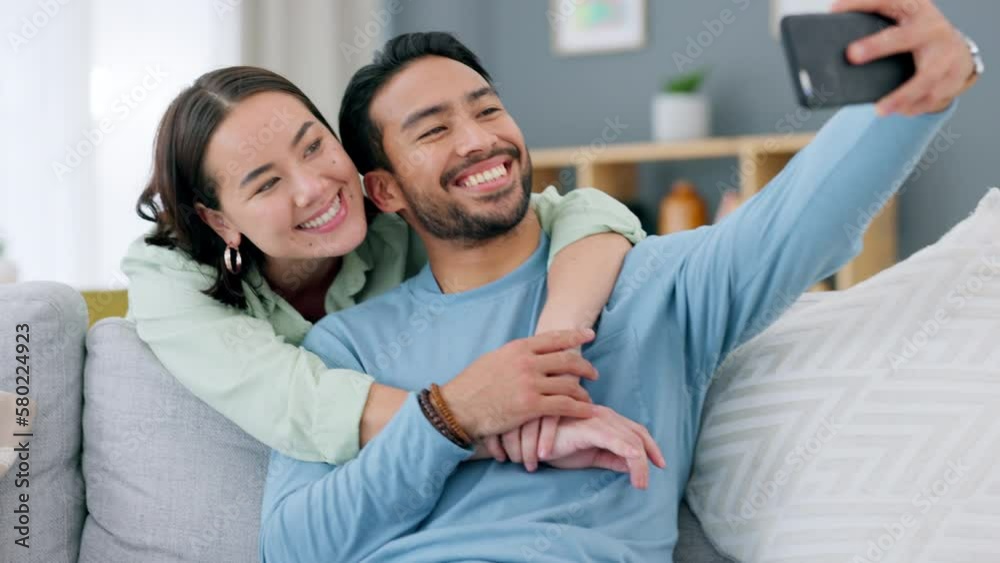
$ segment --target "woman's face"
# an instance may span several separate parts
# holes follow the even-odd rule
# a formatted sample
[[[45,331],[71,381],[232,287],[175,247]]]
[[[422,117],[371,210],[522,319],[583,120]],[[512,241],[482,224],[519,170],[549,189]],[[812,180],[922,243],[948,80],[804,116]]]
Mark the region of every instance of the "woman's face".
[[[216,183],[220,210],[199,209],[199,215],[229,244],[237,244],[244,235],[265,254],[271,264],[292,261],[343,256],[356,248],[365,237],[367,229],[360,178],[354,165],[334,135],[295,97],[278,91],[255,94],[236,105],[217,128],[208,145],[205,163],[206,171]]]

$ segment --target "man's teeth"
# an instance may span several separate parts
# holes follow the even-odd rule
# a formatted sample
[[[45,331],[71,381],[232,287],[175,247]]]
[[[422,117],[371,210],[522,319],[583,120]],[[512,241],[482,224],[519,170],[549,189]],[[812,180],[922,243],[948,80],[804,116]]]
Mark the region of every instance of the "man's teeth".
[[[312,229],[320,227],[324,225],[334,218],[341,209],[341,201],[339,195],[332,205],[324,214],[317,218],[299,225],[300,228],[307,229]]]
[[[505,165],[502,164],[478,174],[472,175],[465,179],[461,185],[464,187],[474,187],[480,184],[494,180],[507,175],[507,171]]]

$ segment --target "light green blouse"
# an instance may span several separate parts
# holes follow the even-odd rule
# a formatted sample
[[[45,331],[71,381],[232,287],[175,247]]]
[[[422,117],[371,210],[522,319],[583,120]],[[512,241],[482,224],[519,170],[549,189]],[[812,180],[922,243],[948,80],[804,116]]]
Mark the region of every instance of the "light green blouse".
[[[243,283],[248,303],[246,311],[228,306],[203,293],[214,278],[213,268],[197,263],[183,251],[148,245],[141,238],[132,243],[120,266],[129,279],[129,318],[135,321],[138,333],[169,372],[192,393],[265,444],[292,458],[340,464],[358,455],[360,421],[373,377],[352,370],[328,369],[316,355],[298,346],[313,325],[268,286],[260,275],[251,273]],[[419,237],[396,215],[381,214],[371,223],[367,237],[357,249],[344,257],[343,266],[326,294],[325,311],[334,312],[386,292],[417,272],[427,260]],[[609,231],[619,232],[635,244],[645,236],[636,217],[623,205],[597,189],[575,189],[563,197],[552,187],[532,197],[532,206],[551,239],[550,259],[566,246],[586,236]]]

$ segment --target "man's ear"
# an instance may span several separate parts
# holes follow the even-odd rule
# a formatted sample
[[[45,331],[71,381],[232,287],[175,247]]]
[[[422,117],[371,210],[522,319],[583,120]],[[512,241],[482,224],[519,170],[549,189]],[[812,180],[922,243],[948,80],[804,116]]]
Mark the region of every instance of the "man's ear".
[[[402,194],[401,189],[392,174],[384,170],[375,170],[364,175],[363,180],[366,192],[371,199],[381,211],[389,213],[398,212],[406,208],[406,202]]]
[[[238,247],[241,241],[241,233],[231,225],[226,219],[222,212],[208,208],[201,203],[195,203],[195,209],[200,219],[217,233],[227,245],[236,246]]]

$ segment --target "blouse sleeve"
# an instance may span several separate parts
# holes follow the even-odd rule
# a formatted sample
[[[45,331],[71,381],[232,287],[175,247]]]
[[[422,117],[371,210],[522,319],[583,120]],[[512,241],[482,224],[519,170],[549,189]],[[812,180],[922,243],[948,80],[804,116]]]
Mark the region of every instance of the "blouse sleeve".
[[[539,218],[542,228],[550,237],[549,265],[560,250],[577,241],[592,235],[609,232],[616,232],[628,239],[634,245],[646,237],[639,220],[625,205],[604,192],[593,188],[582,188],[573,190],[561,196],[555,187],[550,186],[540,194],[534,194],[532,198],[532,206]]]
[[[202,292],[209,280],[201,266],[178,251],[151,246],[140,240],[133,243],[121,265],[129,280],[129,317],[134,320],[139,337],[146,342],[166,369],[195,395],[258,440],[284,454],[297,459],[342,464],[359,453],[359,425],[372,379],[369,375],[352,370],[327,368],[319,357],[279,335],[268,321],[259,319],[220,302]]]

